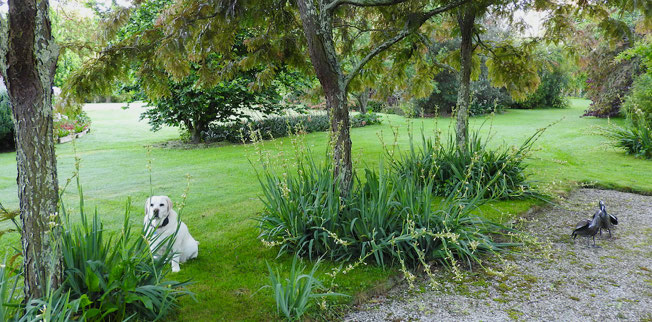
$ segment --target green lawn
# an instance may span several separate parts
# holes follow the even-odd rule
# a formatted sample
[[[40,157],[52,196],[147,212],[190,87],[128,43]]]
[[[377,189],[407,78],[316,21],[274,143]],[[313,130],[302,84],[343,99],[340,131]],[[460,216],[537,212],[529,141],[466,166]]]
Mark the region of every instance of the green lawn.
[[[87,111],[93,121],[92,132],[76,142],[77,153],[81,160],[81,179],[88,209],[97,208],[107,229],[117,229],[121,223],[126,199],[131,196],[132,223],[142,225],[143,204],[150,191],[147,146],[154,145],[151,150],[153,190],[155,194],[168,195],[178,203],[186,186],[186,175],[190,174],[190,189],[183,217],[193,235],[200,243],[199,258],[184,265],[175,279],[182,280],[192,277],[195,283],[190,288],[196,293],[197,303],[189,298],[184,299],[178,319],[183,320],[267,320],[274,317],[274,305],[268,290],[255,293],[267,280],[266,261],[287,267],[291,261],[287,258],[275,259],[277,249],[266,249],[257,239],[256,216],[263,208],[259,199],[260,189],[255,172],[247,159],[255,156],[252,145],[219,145],[196,149],[164,148],[159,144],[178,137],[178,130],[167,128],[152,134],[146,122],[137,120],[142,109],[135,107],[127,110],[99,108],[95,105]],[[583,100],[572,100],[572,108],[560,110],[510,110],[493,118],[494,143],[519,144],[537,129],[557,121],[535,146],[534,156],[528,163],[532,178],[547,187],[560,187],[554,190],[566,191],[578,182],[589,182],[606,187],[652,193],[652,162],[633,158],[607,146],[604,138],[595,134],[597,126],[605,126],[608,120],[579,117],[590,102]],[[409,120],[394,115],[386,116],[384,125],[352,129],[352,140],[356,165],[376,165],[383,152],[379,137],[390,143],[393,137],[391,127],[397,127],[400,132],[398,143],[401,147],[408,147],[407,123],[412,122],[417,133],[422,126],[426,133],[432,133],[436,122],[432,119]],[[367,266],[339,278],[337,282],[340,286],[336,291],[352,295],[371,288],[396,272]],[[15,152],[0,154],[0,201],[9,209],[17,209]],[[62,183],[74,172],[74,152],[72,143],[57,146],[59,176]],[[495,202],[487,212],[493,216],[522,212],[532,205],[535,201]],[[327,141],[327,133],[314,133],[305,136],[305,140],[315,154],[322,155]],[[265,148],[288,155],[292,150],[290,139],[284,138],[264,143]],[[5,247],[18,245],[18,235],[4,235],[0,242]],[[68,205],[76,205],[75,186],[68,189],[65,199]],[[439,127],[446,132],[449,128],[449,119],[438,119]],[[485,121],[484,117],[471,119],[471,126],[476,127]],[[489,121],[482,130],[489,131]],[[326,264],[324,270],[334,266]]]

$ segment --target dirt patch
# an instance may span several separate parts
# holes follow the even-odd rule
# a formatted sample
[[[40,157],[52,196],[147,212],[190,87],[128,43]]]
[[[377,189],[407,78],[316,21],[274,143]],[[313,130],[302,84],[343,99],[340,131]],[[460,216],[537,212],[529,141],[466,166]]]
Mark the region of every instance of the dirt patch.
[[[607,190],[580,189],[556,206],[547,207],[530,214],[523,230],[540,240],[537,248],[527,248],[518,253],[505,256],[503,261],[486,265],[492,269],[465,276],[464,281],[454,281],[442,269],[436,273],[442,286],[432,289],[425,283],[411,290],[404,286],[397,287],[384,296],[375,298],[357,308],[344,319],[351,321],[403,321],[408,320],[451,321],[558,320],[568,321],[583,320],[609,320],[624,319],[638,321],[652,321],[652,197]],[[569,237],[576,223],[583,219],[589,219],[597,209],[599,200],[605,200],[608,212],[618,216],[619,224],[611,237],[605,232],[596,238],[597,247],[587,246],[584,237],[574,241]]]

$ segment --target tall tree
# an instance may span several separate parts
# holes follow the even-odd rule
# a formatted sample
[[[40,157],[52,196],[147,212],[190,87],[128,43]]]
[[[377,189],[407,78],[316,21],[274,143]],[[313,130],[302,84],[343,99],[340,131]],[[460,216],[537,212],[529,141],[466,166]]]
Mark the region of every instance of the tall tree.
[[[20,215],[22,222],[22,251],[24,259],[24,289],[26,298],[34,298],[44,296],[48,286],[57,288],[62,281],[62,262],[60,249],[54,245],[56,228],[60,222],[57,215],[58,193],[58,186],[53,134],[52,87],[59,50],[52,37],[47,0],[10,0],[8,18],[8,41],[2,68],[13,110],[16,140],[17,180],[20,203]]]
[[[409,12],[401,17],[405,25],[391,37],[380,43],[374,45],[370,51],[354,64],[348,73],[344,72],[341,65],[341,58],[336,49],[333,31],[335,14],[338,7],[346,5],[357,7],[385,7],[395,6],[405,1],[397,0],[321,0],[317,1],[309,0],[298,0],[297,5],[303,25],[303,29],[313,67],[323,89],[331,119],[331,136],[332,142],[335,174],[340,180],[340,189],[344,194],[348,192],[352,177],[351,146],[349,116],[347,101],[349,85],[367,63],[376,56],[419,29],[425,22],[437,15],[450,10],[464,2],[456,2],[440,6],[430,10]]]
[[[190,68],[183,62],[188,59],[201,66],[199,83],[227,78],[237,69],[250,70],[259,66],[258,80],[252,88],[268,81],[282,63],[305,67],[306,61],[304,54],[306,46],[312,67],[322,87],[331,119],[331,133],[335,174],[340,178],[341,191],[346,195],[352,180],[351,145],[347,94],[354,78],[361,73],[368,62],[417,30],[427,21],[470,0],[449,1],[427,0],[317,0],[229,1],[217,0],[200,3],[188,0],[181,0],[175,2],[151,28],[119,43],[114,43],[95,60],[92,67],[83,71],[73,80],[75,92],[84,93],[91,91],[106,83],[101,76],[99,82],[88,76],[94,73],[116,77],[116,71],[125,66],[123,61],[137,57],[146,62],[141,72],[152,75],[151,80],[157,80],[155,72],[160,67],[175,78],[186,76]],[[365,54],[359,59],[344,66],[343,60],[350,55],[340,47],[336,37],[339,30],[348,29],[348,23],[360,17],[379,23],[383,28],[374,28],[378,35],[368,38]],[[230,51],[237,31],[245,28],[249,36],[245,41],[250,53],[245,57],[235,57]],[[220,53],[223,60],[218,69],[206,63],[206,57],[213,53]],[[149,81],[154,90],[162,85]]]

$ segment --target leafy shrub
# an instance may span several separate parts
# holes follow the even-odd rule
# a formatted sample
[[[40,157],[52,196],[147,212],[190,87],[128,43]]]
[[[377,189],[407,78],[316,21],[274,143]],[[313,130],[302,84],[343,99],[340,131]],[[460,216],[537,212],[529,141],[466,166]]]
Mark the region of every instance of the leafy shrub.
[[[84,201],[83,192],[77,175],[80,202],[79,206],[80,224],[72,224],[66,208],[61,198],[59,209],[64,223],[60,238],[55,241],[62,251],[65,280],[58,289],[47,288],[45,297],[25,300],[23,306],[22,292],[16,292],[19,274],[12,274],[11,265],[0,265],[0,317],[5,322],[9,316],[23,316],[19,321],[67,321],[71,320],[92,321],[121,321],[135,318],[139,320],[158,320],[169,314],[176,306],[177,299],[181,296],[193,294],[184,289],[188,282],[182,283],[164,280],[170,271],[170,264],[173,254],[170,250],[176,236],[173,235],[159,243],[159,247],[165,247],[166,251],[150,250],[150,241],[157,239],[153,232],[146,233],[144,228],[137,233],[132,233],[128,200],[121,231],[107,237],[96,210],[90,223],[84,211]],[[12,221],[20,232],[20,227],[16,219],[18,214],[7,211],[0,203],[0,221]],[[9,231],[4,229],[0,235]]]
[[[293,115],[271,117],[255,120],[251,120],[239,122],[217,123],[210,124],[209,129],[204,133],[203,140],[207,142],[213,142],[226,141],[234,143],[250,142],[259,139],[269,139],[288,136],[288,134],[300,132],[307,133],[326,131],[330,130],[330,120],[329,115],[325,114]],[[361,127],[367,125],[377,124],[381,122],[380,116],[372,112],[364,117],[365,123],[361,119],[351,118],[351,127]]]
[[[588,57],[589,61],[586,70],[587,75],[586,86],[586,97],[593,101],[584,116],[610,117],[618,116],[624,98],[629,92],[636,75],[640,74],[640,59],[635,59],[624,61],[617,61],[613,58],[628,47],[622,46],[612,49],[604,45],[594,51]]]
[[[8,265],[6,257],[5,257],[0,268],[0,320],[5,321],[9,321],[18,315],[17,304],[20,303],[22,292],[17,292],[17,288],[19,280],[17,275],[10,265]]]
[[[170,270],[169,265],[173,254],[169,250],[160,256],[153,256],[148,242],[153,236],[144,236],[139,233],[133,235],[129,221],[129,202],[127,203],[122,230],[116,236],[105,237],[103,226],[96,211],[90,223],[83,211],[83,194],[80,189],[80,203],[81,224],[71,225],[64,206],[61,207],[66,229],[62,233],[62,251],[66,278],[62,288],[68,291],[73,299],[87,298],[89,303],[84,314],[84,320],[123,320],[133,315],[149,320],[159,319],[170,313],[176,306],[176,298],[190,293],[184,290],[178,290],[188,284],[164,280]],[[166,245],[173,242],[174,236],[161,244]]]
[[[152,107],[141,115],[141,119],[147,118],[154,132],[164,125],[180,126],[191,134],[193,143],[200,142],[202,132],[206,132],[212,122],[237,122],[251,119],[251,111],[266,114],[278,112],[283,108],[279,103],[281,98],[277,91],[271,86],[259,92],[252,92],[248,87],[250,83],[255,82],[255,73],[250,72],[232,80],[223,82],[214,87],[202,89],[195,86],[198,78],[194,73],[180,82],[168,81],[172,95],[158,98],[147,98],[147,102]]]
[[[61,114],[58,115],[58,119],[55,120],[53,125],[54,135],[59,138],[67,136],[71,134],[80,133],[86,130],[90,127],[91,122],[90,118],[84,111],[80,111],[79,113],[71,117]]]
[[[629,126],[625,127],[620,127],[616,126],[606,130],[605,135],[611,139],[615,147],[622,148],[628,154],[641,158],[652,159],[652,133],[651,126],[642,121],[634,122]]]
[[[568,86],[569,80],[567,73],[563,71],[559,63],[554,63],[548,68],[539,69],[539,75],[541,82],[536,91],[528,96],[524,102],[515,102],[511,107],[518,108],[528,109],[543,108],[566,108],[568,104],[564,94],[565,91]]]
[[[511,103],[512,101],[511,97],[504,88],[497,88],[492,86],[487,75],[481,75],[478,81],[471,82],[471,92],[472,98],[469,109],[469,115],[473,116],[486,114],[501,111]]]
[[[14,319],[20,322],[37,321],[61,321],[61,322],[77,320],[82,321],[86,321],[90,318],[86,313],[86,307],[91,303],[85,295],[72,301],[70,297],[70,290],[64,293],[63,288],[53,289],[49,288],[44,298],[31,299],[26,303],[24,315],[19,319]]]
[[[404,111],[403,110],[399,104],[391,105],[387,104],[389,105],[382,105],[382,108],[378,110],[381,112],[381,113],[399,115],[404,115]]]
[[[292,253],[302,256],[325,256],[333,260],[354,260],[361,263],[369,259],[382,266],[400,263],[403,268],[421,265],[428,268],[431,261],[440,261],[455,271],[458,269],[458,259],[468,264],[479,261],[479,255],[483,253],[494,253],[510,245],[496,242],[491,235],[503,231],[503,227],[476,216],[474,212],[482,202],[481,198],[468,199],[454,193],[439,202],[435,202],[432,192],[433,181],[424,186],[417,185],[412,177],[386,171],[381,164],[379,171],[365,170],[364,179],[356,177],[349,196],[340,195],[331,163],[317,164],[307,156],[299,162],[297,175],[276,176],[267,171],[259,177],[264,195],[263,200],[265,207],[260,219],[261,239],[267,243],[280,246],[279,253]]]
[[[487,147],[488,139],[483,140],[477,131],[470,133],[465,152],[459,149],[452,134],[448,136],[448,142],[444,143],[438,135],[433,139],[427,138],[422,134],[422,148],[417,150],[411,142],[409,152],[396,159],[392,165],[396,172],[413,178],[420,186],[424,186],[432,181],[432,190],[435,195],[445,196],[458,191],[466,197],[477,197],[494,199],[519,198],[533,195],[535,193],[528,182],[524,172],[525,168],[523,161],[527,156],[537,138],[542,134],[545,129],[537,131],[518,148],[501,147],[494,150]]]
[[[374,100],[370,99],[367,104],[367,109],[371,111],[382,111],[385,106],[385,104],[381,101]]]
[[[637,127],[641,122],[649,127],[652,126],[652,73],[647,73],[641,75],[635,82],[629,95],[627,96],[623,105],[624,111],[629,121],[633,123]]]
[[[414,118],[419,117],[424,115],[424,111],[421,109],[420,105],[416,104],[411,100],[409,101],[401,101],[397,104],[399,109],[402,111],[398,114],[408,118]]]
[[[457,105],[457,95],[459,87],[459,80],[455,75],[448,71],[443,71],[436,75],[434,79],[437,83],[436,88],[427,99],[417,100],[417,104],[425,114],[429,114],[450,115]],[[503,89],[491,86],[486,67],[482,66],[481,74],[477,81],[472,81],[470,90],[472,95],[469,110],[469,115],[479,115],[493,112],[503,106],[507,106],[511,104],[512,100],[509,94]]]
[[[322,283],[314,276],[319,266],[319,261],[316,262],[309,274],[304,274],[305,266],[297,262],[299,257],[295,256],[290,269],[289,276],[284,282],[278,270],[273,270],[268,263],[269,277],[270,283],[262,288],[268,287],[272,289],[277,308],[277,314],[282,314],[288,320],[292,321],[297,320],[306,313],[311,304],[310,300],[316,298],[331,296],[343,296],[343,294],[333,293],[314,294],[314,289],[324,289]]]
[[[2,87],[0,90],[0,151],[13,149],[15,148],[14,137],[14,126],[12,118],[12,114],[9,97],[6,88]]]
[[[354,115],[351,119],[351,127],[361,127],[369,125],[382,124],[382,118],[379,114],[375,113],[371,110],[369,110],[365,113],[361,113]]]
[[[293,133],[299,131],[307,133],[323,131],[327,131],[330,127],[330,120],[327,114],[311,114],[309,115],[300,115],[271,117],[257,120],[251,120],[242,122],[216,123],[211,124],[208,131],[204,135],[204,141],[227,141],[235,143],[242,142],[249,142],[258,139],[269,139],[287,136],[289,133]]]

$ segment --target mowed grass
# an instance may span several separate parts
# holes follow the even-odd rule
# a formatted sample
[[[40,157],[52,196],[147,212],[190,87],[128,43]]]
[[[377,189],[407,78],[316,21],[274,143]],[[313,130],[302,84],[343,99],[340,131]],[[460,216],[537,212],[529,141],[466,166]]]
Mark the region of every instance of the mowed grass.
[[[178,205],[187,183],[186,176],[190,176],[188,197],[182,215],[192,234],[200,243],[199,258],[183,265],[181,272],[170,277],[179,280],[191,279],[195,282],[190,288],[196,295],[196,302],[190,298],[183,298],[177,320],[269,320],[275,318],[275,306],[268,289],[257,292],[267,281],[266,262],[288,268],[291,263],[291,257],[276,258],[277,249],[266,248],[257,238],[256,218],[263,209],[256,172],[248,160],[256,158],[254,145],[215,145],[201,148],[167,147],[162,143],[177,139],[179,132],[169,127],[153,134],[145,121],[137,121],[142,108],[135,106],[122,111],[119,104],[87,105],[87,111],[93,121],[92,132],[76,142],[77,156],[81,158],[81,177],[87,210],[97,209],[107,229],[116,231],[121,224],[127,199],[131,198],[131,221],[138,226],[142,225],[144,201],[150,193],[170,196]],[[590,102],[583,100],[572,100],[570,109],[514,110],[492,117],[471,118],[471,128],[477,128],[483,123],[482,132],[494,131],[492,144],[519,144],[537,129],[555,122],[536,145],[533,157],[527,162],[528,170],[539,185],[561,192],[569,191],[576,183],[592,183],[600,186],[652,194],[652,162],[633,158],[609,147],[604,137],[597,135],[598,127],[607,125],[609,120],[579,117]],[[398,147],[408,149],[408,123],[412,124],[415,139],[420,137],[420,129],[430,136],[435,128],[435,119],[407,119],[389,114],[382,125],[352,129],[352,140],[356,167],[377,165],[384,152],[381,140],[390,145],[394,138],[392,128],[399,129]],[[338,288],[333,291],[354,295],[370,290],[397,273],[394,269],[383,269],[367,265],[337,279]],[[9,209],[17,209],[15,152],[0,154],[0,201]],[[524,211],[538,201],[532,200],[496,202],[486,208],[484,215],[504,220]],[[73,144],[56,145],[59,176],[62,187],[74,171],[75,155]],[[276,162],[281,162],[294,151],[289,137],[266,142],[261,146],[270,151]],[[323,156],[327,142],[327,133],[312,133],[303,138],[315,155]],[[3,248],[20,247],[18,234],[1,236],[0,243]],[[67,190],[64,199],[69,208],[75,209],[77,202],[76,188],[73,183]],[[449,129],[450,119],[441,118],[436,121],[444,136]],[[321,271],[327,271],[338,265],[326,262]],[[149,159],[152,163],[151,180],[147,166]],[[286,167],[290,174],[292,165],[288,163]]]

